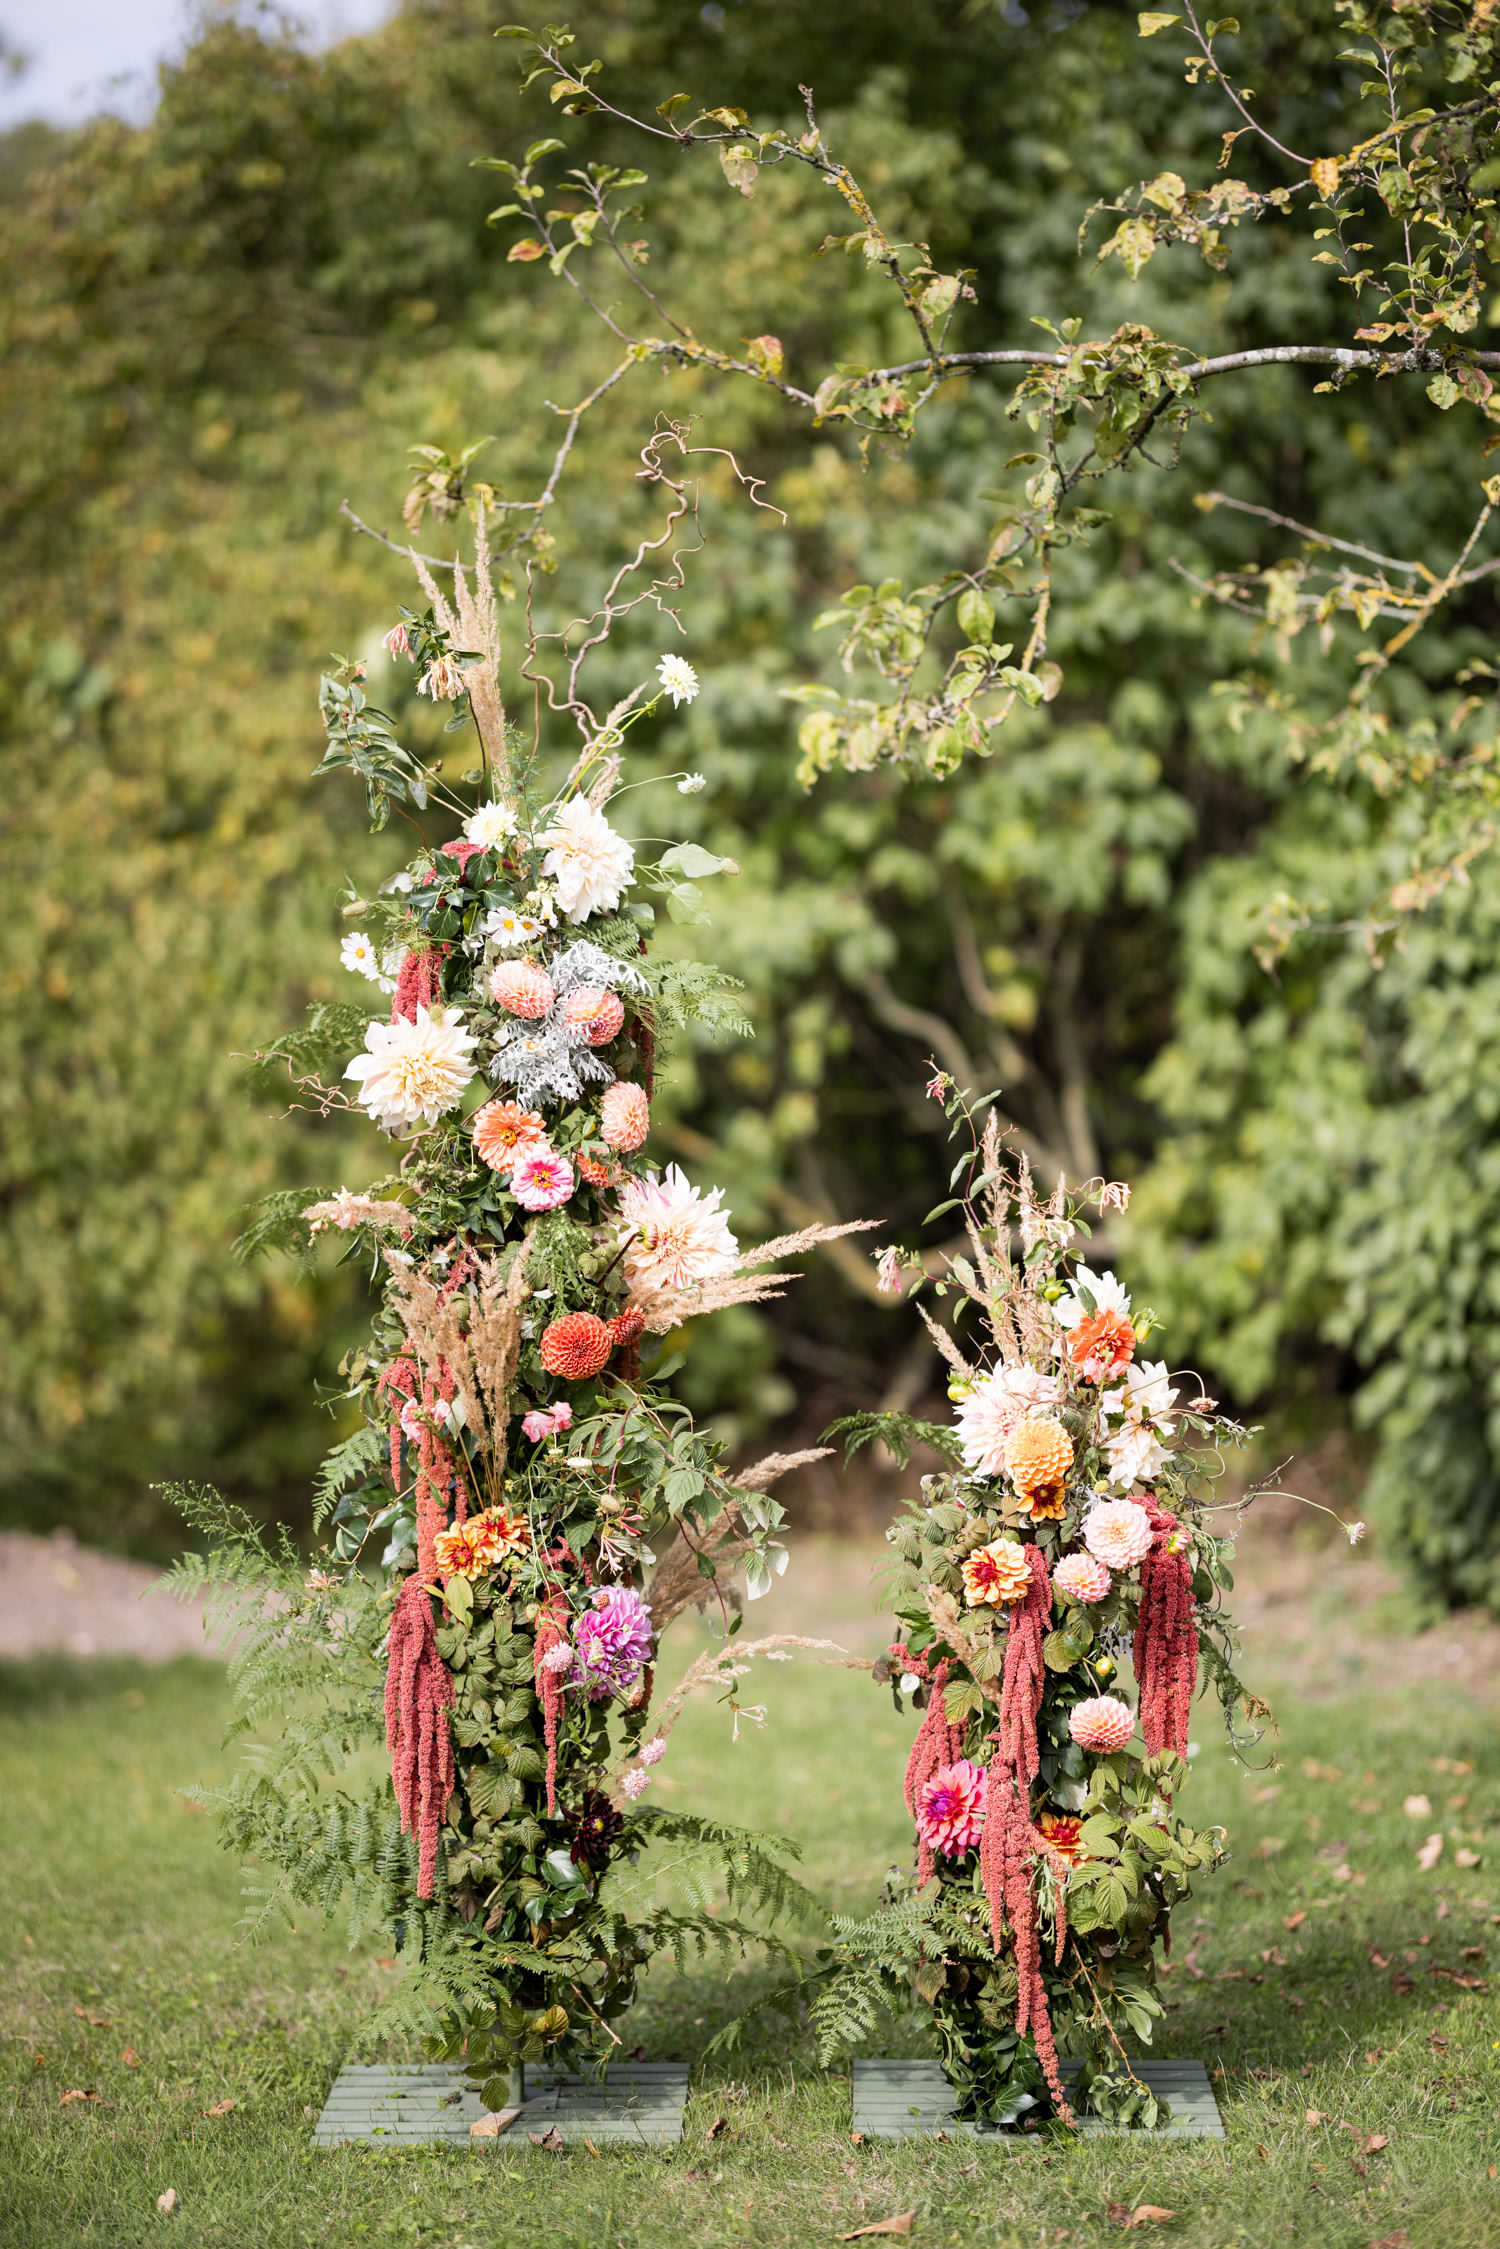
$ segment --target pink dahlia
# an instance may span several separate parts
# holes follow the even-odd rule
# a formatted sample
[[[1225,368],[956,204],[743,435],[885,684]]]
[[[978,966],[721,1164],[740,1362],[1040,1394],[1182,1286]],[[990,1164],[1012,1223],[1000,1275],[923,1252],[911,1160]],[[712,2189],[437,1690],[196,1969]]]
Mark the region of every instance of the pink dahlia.
[[[1150,1550],[1153,1536],[1145,1509],[1134,1501],[1100,1502],[1090,1510],[1083,1523],[1084,1542],[1094,1559],[1113,1571],[1122,1571],[1139,1564]]]
[[[617,994],[601,986],[583,985],[573,991],[564,1003],[563,1014],[568,1027],[582,1033],[592,1047],[604,1046],[616,1037],[623,1026],[625,1015],[624,1004]]]
[[[527,1151],[514,1166],[510,1179],[511,1190],[523,1208],[535,1212],[550,1210],[567,1201],[573,1194],[576,1182],[574,1171],[569,1161],[547,1147]]]
[[[649,1609],[637,1590],[617,1586],[594,1593],[595,1606],[581,1617],[574,1633],[574,1661],[571,1676],[575,1683],[586,1686],[590,1700],[599,1701],[611,1694],[625,1694],[634,1686],[650,1658],[653,1636]]]
[[[634,1082],[616,1081],[605,1090],[601,1105],[601,1136],[607,1146],[624,1154],[640,1149],[648,1136],[650,1121],[649,1101],[644,1088]]]
[[[490,983],[491,996],[498,1005],[514,1015],[530,1020],[539,1020],[549,1013],[555,1002],[555,992],[551,980],[543,969],[532,960],[503,961],[494,971]]]
[[[1076,1743],[1085,1749],[1104,1754],[1123,1748],[1130,1741],[1135,1725],[1134,1716],[1128,1706],[1116,1698],[1106,1695],[1083,1701],[1073,1707],[1069,1720],[1070,1733]]]
[[[951,1858],[958,1858],[978,1844],[983,1830],[987,1782],[985,1768],[964,1758],[950,1765],[939,1767],[921,1789],[918,1800],[917,1825],[920,1841],[929,1849]]]
[[[1092,1604],[1102,1601],[1109,1592],[1112,1581],[1110,1571],[1092,1555],[1075,1553],[1062,1559],[1052,1571],[1052,1582],[1055,1589],[1074,1602]]]

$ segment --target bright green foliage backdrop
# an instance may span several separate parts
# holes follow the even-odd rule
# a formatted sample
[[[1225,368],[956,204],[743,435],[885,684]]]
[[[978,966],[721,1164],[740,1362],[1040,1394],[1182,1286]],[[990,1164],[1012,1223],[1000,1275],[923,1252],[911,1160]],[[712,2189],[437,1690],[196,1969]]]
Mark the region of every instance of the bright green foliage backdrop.
[[[992,761],[916,787],[880,773],[794,785],[796,713],[779,690],[834,668],[811,618],[851,580],[918,579],[985,550],[1017,471],[1003,384],[954,385],[905,454],[871,458],[702,372],[653,374],[586,424],[545,607],[619,552],[636,515],[635,454],[657,404],[739,449],[789,515],[786,529],[710,496],[684,616],[704,695],[659,737],[663,772],[704,771],[703,797],[635,796],[641,833],[697,831],[745,869],[714,896],[713,954],[745,979],[757,1039],[679,1055],[660,1146],[723,1177],[743,1236],[813,1215],[889,1214],[910,1240],[946,1175],[924,1060],[999,1081],[1032,1139],[1079,1177],[1100,1166],[1140,1187],[1118,1254],[1166,1321],[1168,1357],[1204,1366],[1237,1405],[1368,1432],[1377,1505],[1441,1592],[1500,1600],[1500,1414],[1490,1247],[1500,1215],[1492,1123],[1499,1023],[1492,868],[1481,859],[1378,966],[1337,935],[1304,942],[1269,972],[1252,950],[1266,904],[1289,891],[1344,919],[1405,864],[1408,805],[1307,778],[1265,717],[1237,729],[1214,683],[1253,659],[1255,627],[1177,574],[1279,559],[1286,537],[1192,500],[1217,487],[1394,554],[1451,554],[1472,518],[1483,425],[1395,381],[1314,399],[1311,372],[1285,367],[1220,380],[1175,476],[1144,467],[1114,491],[1110,526],[1061,558],[1053,645],[1068,679],[1059,701],[1011,722]],[[314,672],[330,647],[374,653],[406,583],[399,564],[339,526],[338,501],[395,526],[410,436],[454,448],[491,431],[484,472],[514,494],[533,493],[566,405],[611,364],[601,331],[564,288],[504,257],[515,228],[485,229],[496,182],[470,165],[548,130],[478,0],[441,0],[314,61],[263,26],[210,31],[166,85],[155,125],[14,143],[0,175],[7,584],[0,705],[7,779],[0,956],[5,1229],[0,1314],[13,1341],[0,1408],[6,1510],[141,1538],[168,1536],[144,1488],[154,1474],[206,1472],[293,1515],[324,1434],[311,1393],[354,1321],[356,1281],[231,1264],[235,1208],[277,1184],[357,1182],[379,1163],[364,1131],[271,1122],[234,1060],[321,995],[366,996],[337,966],[338,879],[378,880],[398,854],[365,834],[354,794],[307,786],[318,752]],[[1158,254],[1137,283],[1075,254],[1086,206],[1164,168],[1210,173],[1227,117],[1127,9],[863,4],[729,6],[718,25],[680,0],[619,0],[575,15],[621,95],[646,108],[677,87],[792,119],[808,81],[825,131],[901,230],[978,273],[962,343],[1029,343],[1029,317],[1082,314],[1089,335],[1134,318],[1212,349],[1347,337],[1349,304],[1277,227],[1246,231],[1222,277],[1184,248]],[[752,201],[668,157],[644,193],[653,265],[706,333],[780,336],[790,369],[904,350],[876,282],[815,250],[831,218],[815,182],[764,172]],[[735,1314],[696,1339],[684,1381],[737,1427],[816,1428],[836,1410],[915,1398],[934,1374],[911,1318],[825,1270],[768,1320]],[[1332,8],[1269,0],[1246,11],[1235,63],[1292,146],[1340,145],[1356,82]],[[1442,711],[1422,685],[1490,647],[1494,600],[1482,584],[1424,635],[1404,685],[1413,724]],[[640,159],[592,121],[561,127],[580,155]],[[1302,638],[1290,668],[1349,664]]]

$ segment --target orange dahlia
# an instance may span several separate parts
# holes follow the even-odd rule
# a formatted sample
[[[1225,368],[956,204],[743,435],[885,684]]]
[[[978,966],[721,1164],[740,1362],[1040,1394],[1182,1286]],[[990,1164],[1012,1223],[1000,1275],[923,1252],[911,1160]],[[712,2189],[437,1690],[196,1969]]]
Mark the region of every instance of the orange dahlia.
[[[1129,1366],[1134,1356],[1137,1340],[1132,1323],[1118,1310],[1105,1308],[1080,1320],[1069,1333],[1068,1354],[1086,1381],[1103,1383]]]
[[[589,1379],[602,1371],[615,1346],[609,1327],[593,1313],[575,1312],[553,1321],[544,1332],[540,1346],[541,1363],[549,1373],[570,1380]]]
[[[1030,1417],[1017,1424],[1006,1449],[1006,1465],[1013,1485],[1034,1519],[1059,1519],[1064,1511],[1064,1490],[1067,1473],[1074,1459],[1073,1440],[1060,1423],[1049,1417]]]
[[[617,1183],[621,1175],[619,1168],[612,1159],[604,1158],[585,1150],[577,1153],[573,1159],[577,1170],[586,1183],[598,1190],[607,1188]]]
[[[512,1514],[502,1506],[489,1509],[436,1535],[434,1548],[437,1565],[445,1579],[456,1575],[471,1580],[488,1572],[504,1559],[531,1546],[531,1532],[526,1517]]]
[[[478,1111],[474,1119],[473,1142],[477,1156],[497,1172],[508,1173],[523,1154],[545,1142],[546,1132],[542,1114],[524,1109],[514,1101],[491,1101]]]
[[[1014,1541],[1002,1539],[974,1551],[964,1558],[962,1566],[967,1606],[1010,1606],[1024,1600],[1031,1584],[1031,1575],[1024,1549]]]
[[[1080,1841],[1082,1820],[1066,1813],[1045,1811],[1038,1817],[1037,1828],[1051,1850],[1072,1865],[1078,1864],[1088,1856]]]

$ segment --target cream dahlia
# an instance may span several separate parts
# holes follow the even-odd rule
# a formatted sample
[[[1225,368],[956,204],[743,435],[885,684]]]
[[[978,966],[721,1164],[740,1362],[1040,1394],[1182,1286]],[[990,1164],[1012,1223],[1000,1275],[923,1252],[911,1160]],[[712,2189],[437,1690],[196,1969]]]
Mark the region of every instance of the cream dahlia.
[[[1063,1558],[1052,1571],[1053,1588],[1073,1602],[1089,1605],[1102,1601],[1110,1590],[1112,1581],[1109,1569],[1091,1554],[1074,1553]]]
[[[458,1011],[432,1010],[418,1005],[414,1021],[370,1022],[367,1031],[367,1050],[353,1059],[343,1075],[362,1082],[358,1099],[381,1129],[394,1133],[422,1121],[429,1125],[457,1106],[476,1072],[471,1058],[475,1043]]]
[[[1106,1426],[1103,1441],[1109,1465],[1109,1481],[1124,1489],[1153,1479],[1167,1460],[1174,1425],[1170,1417],[1179,1392],[1170,1384],[1166,1362],[1146,1362],[1128,1369],[1122,1386],[1105,1394],[1101,1402],[1107,1422],[1118,1418],[1118,1426]]]
[[[1098,1274],[1082,1263],[1074,1270],[1072,1291],[1057,1303],[1055,1310],[1059,1324],[1068,1331],[1101,1312],[1112,1313],[1128,1321],[1130,1312],[1130,1297],[1113,1272]],[[1092,1300],[1092,1307],[1082,1299],[1085,1292]]]
[[[515,834],[517,823],[514,807],[502,801],[495,801],[478,806],[464,823],[464,837],[482,851],[497,850]]]
[[[554,881],[558,903],[571,921],[582,921],[593,913],[615,909],[634,869],[633,847],[612,828],[601,812],[583,797],[573,797],[556,813],[552,825],[536,839],[546,851],[542,872]]]
[[[631,1292],[678,1289],[734,1271],[739,1247],[719,1206],[723,1189],[715,1189],[706,1195],[691,1184],[675,1164],[658,1179],[628,1179],[620,1197],[620,1213],[629,1242],[624,1261],[625,1278]]]
[[[1006,1448],[1013,1430],[1028,1416],[1048,1413],[1061,1403],[1061,1386],[1057,1378],[1027,1366],[1002,1366],[976,1383],[960,1406],[955,1421],[966,1465],[977,1475],[995,1477],[1004,1473]]]
[[[1101,1502],[1090,1509],[1083,1522],[1082,1535],[1089,1552],[1097,1562],[1114,1571],[1126,1570],[1138,1564],[1150,1550],[1153,1536],[1145,1509],[1132,1500]]]
[[[1134,1731],[1134,1716],[1127,1705],[1112,1696],[1099,1696],[1076,1704],[1070,1713],[1069,1726],[1072,1738],[1080,1747],[1104,1754],[1123,1748],[1129,1741]]]

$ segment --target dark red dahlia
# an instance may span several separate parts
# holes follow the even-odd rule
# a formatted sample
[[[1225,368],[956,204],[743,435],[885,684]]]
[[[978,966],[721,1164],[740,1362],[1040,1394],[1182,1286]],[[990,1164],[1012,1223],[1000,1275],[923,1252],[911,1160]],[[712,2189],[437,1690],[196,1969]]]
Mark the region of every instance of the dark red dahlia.
[[[570,1854],[574,1863],[594,1869],[604,1866],[613,1845],[623,1831],[624,1820],[605,1794],[591,1790],[585,1792],[576,1810],[565,1815],[571,1838]]]

